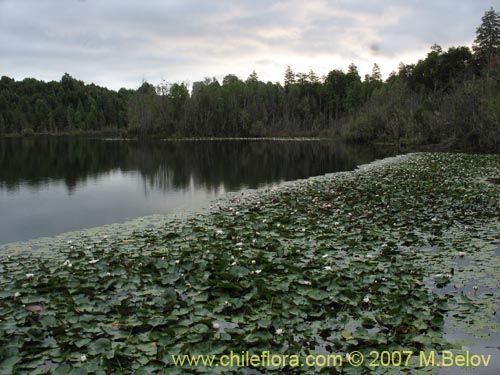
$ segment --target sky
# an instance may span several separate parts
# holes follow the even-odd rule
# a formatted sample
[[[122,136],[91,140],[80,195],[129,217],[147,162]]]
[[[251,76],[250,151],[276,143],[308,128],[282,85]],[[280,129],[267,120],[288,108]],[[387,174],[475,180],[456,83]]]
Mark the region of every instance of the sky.
[[[281,0],[0,0],[0,74],[19,79],[31,77],[47,81],[60,79],[65,72],[80,80],[114,89],[139,87],[144,80],[154,84],[164,81],[192,83],[211,76],[221,80],[226,74],[235,74],[245,80],[254,69],[261,81],[282,82],[287,64],[296,72],[307,72],[311,69],[320,77],[335,69],[346,70],[351,61],[356,64],[362,76],[371,72],[374,62],[380,66],[384,78],[402,62],[413,63],[424,57],[432,44],[437,43],[445,49],[451,46],[471,45],[485,11],[499,3],[495,0]]]

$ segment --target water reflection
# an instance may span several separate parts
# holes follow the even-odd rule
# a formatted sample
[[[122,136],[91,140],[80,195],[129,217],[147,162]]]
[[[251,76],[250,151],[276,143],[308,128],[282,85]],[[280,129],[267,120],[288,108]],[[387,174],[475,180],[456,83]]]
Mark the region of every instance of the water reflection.
[[[326,173],[353,169],[357,165],[397,153],[392,150],[383,150],[365,146],[353,146],[323,141],[282,141],[258,140],[151,142],[121,141],[71,137],[46,137],[25,139],[0,139],[0,243],[27,239],[116,222],[154,213],[166,213],[180,207],[186,207],[217,196],[228,191],[236,191],[245,188],[257,188],[277,183]]]

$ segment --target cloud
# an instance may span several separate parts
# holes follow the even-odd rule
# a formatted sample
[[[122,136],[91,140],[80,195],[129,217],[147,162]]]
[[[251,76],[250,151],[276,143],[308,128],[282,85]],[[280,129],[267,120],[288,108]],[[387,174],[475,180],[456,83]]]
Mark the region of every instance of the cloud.
[[[113,88],[139,86],[143,78],[155,82],[165,79],[169,81],[195,81],[207,76],[221,77],[229,72],[245,77],[255,68],[261,79],[274,81],[281,80],[287,64],[299,71],[315,70],[320,76],[332,69],[344,69],[353,60],[363,73],[369,73],[374,62],[379,63],[384,74],[397,67],[400,60],[423,57],[434,42],[446,47],[471,43],[482,14],[492,5],[487,1],[449,0],[437,1],[356,0],[352,1],[300,0],[207,1],[201,0],[168,1],[96,0],[0,0],[0,60],[1,74],[21,78],[59,79],[65,71],[87,82],[93,82]]]

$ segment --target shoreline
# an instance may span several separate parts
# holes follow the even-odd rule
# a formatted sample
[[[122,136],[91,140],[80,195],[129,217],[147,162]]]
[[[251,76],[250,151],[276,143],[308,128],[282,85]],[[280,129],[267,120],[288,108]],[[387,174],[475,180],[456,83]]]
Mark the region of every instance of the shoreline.
[[[421,152],[444,152],[478,154],[491,154],[491,150],[484,151],[480,148],[468,147],[454,147],[450,140],[446,140],[440,143],[409,143],[395,140],[389,141],[357,142],[349,141],[338,136],[332,136],[314,135],[310,136],[296,135],[284,136],[278,135],[274,136],[250,137],[235,137],[231,136],[225,137],[199,137],[195,136],[191,137],[176,137],[166,138],[161,135],[154,135],[146,137],[133,137],[121,136],[116,132],[97,131],[93,132],[77,132],[45,133],[36,133],[28,136],[21,134],[0,134],[0,139],[28,139],[48,137],[81,137],[111,141],[123,141],[146,142],[156,141],[161,142],[220,141],[296,141],[338,142],[354,145],[371,145],[372,147],[387,148],[395,148],[408,151],[412,153]]]
[[[93,235],[99,233],[106,236],[114,235],[126,236],[130,227],[137,229],[135,230],[147,229],[147,226],[159,226],[164,225],[171,220],[175,221],[181,219],[186,219],[201,214],[206,214],[210,206],[214,205],[218,202],[227,202],[242,195],[247,197],[253,199],[271,190],[279,189],[288,186],[292,186],[305,181],[327,178],[333,178],[336,176],[348,176],[357,172],[374,168],[386,164],[401,162],[412,155],[416,155],[419,153],[407,153],[381,159],[377,159],[365,164],[358,165],[355,170],[328,173],[303,179],[280,182],[277,186],[254,189],[250,188],[235,192],[227,192],[219,198],[213,199],[209,199],[205,202],[194,207],[181,207],[168,214],[155,214],[143,216],[120,222],[63,232],[52,236],[46,236],[25,240],[4,243],[0,243],[0,256],[7,253],[8,249],[19,249],[25,247],[39,247],[43,243],[49,243],[53,240],[67,241],[79,236]],[[285,141],[289,139],[281,139]],[[237,138],[234,140],[241,140]]]

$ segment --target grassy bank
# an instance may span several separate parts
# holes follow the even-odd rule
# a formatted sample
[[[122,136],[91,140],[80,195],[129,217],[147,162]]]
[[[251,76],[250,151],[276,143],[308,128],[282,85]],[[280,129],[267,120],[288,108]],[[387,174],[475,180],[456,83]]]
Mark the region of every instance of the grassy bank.
[[[180,353],[221,355],[246,350],[257,353],[267,350],[275,354],[305,356],[310,353],[347,353],[356,349],[369,358],[372,350],[438,350],[455,347],[445,339],[446,329],[459,329],[473,333],[496,332],[500,326],[493,313],[498,309],[500,298],[497,286],[500,275],[494,244],[499,242],[500,187],[484,180],[488,177],[500,177],[500,156],[451,154],[413,154],[375,163],[354,172],[342,173],[289,183],[278,189],[236,195],[204,213],[129,234],[104,237],[97,233],[76,235],[67,242],[49,242],[50,253],[21,252],[0,258],[0,374],[49,373],[61,374],[236,373],[244,369],[217,367],[173,367],[171,355]],[[399,370],[393,366],[373,368],[368,360],[361,367],[342,366],[345,374],[389,373]],[[290,373],[330,372],[334,369],[303,367],[276,368],[276,371]],[[421,368],[415,355],[408,364],[412,374],[433,372],[433,368]]]

